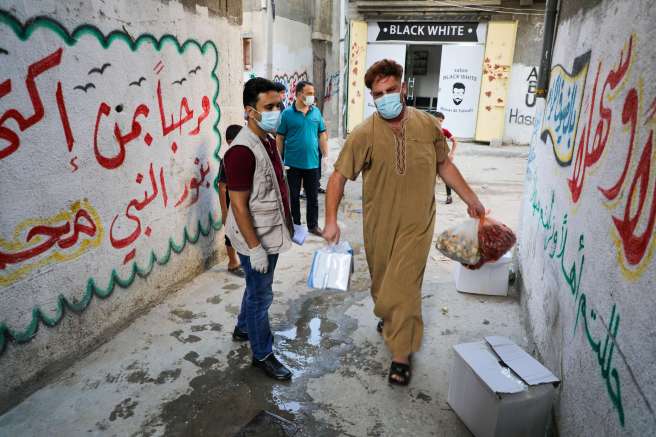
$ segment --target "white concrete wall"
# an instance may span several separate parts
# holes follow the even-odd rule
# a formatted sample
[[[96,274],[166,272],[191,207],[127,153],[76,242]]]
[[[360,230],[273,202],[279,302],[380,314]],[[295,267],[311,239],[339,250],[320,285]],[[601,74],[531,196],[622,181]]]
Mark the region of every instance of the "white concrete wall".
[[[296,83],[303,80],[312,80],[313,70],[312,43],[312,29],[309,25],[282,17],[276,17],[273,24],[273,58],[272,79],[277,82],[281,82],[287,87],[286,100],[287,106],[294,101]]]
[[[97,344],[150,303],[162,297],[172,286],[199,271],[222,246],[214,231],[221,227],[215,179],[218,171],[217,152],[221,142],[220,133],[227,124],[242,120],[241,89],[241,50],[239,27],[209,13],[203,6],[191,12],[175,1],[56,1],[28,2],[12,0],[2,3],[0,15],[0,221],[0,370],[0,410],[16,400],[35,380]],[[43,17],[26,25],[30,17]]]
[[[537,100],[535,94],[538,76],[538,66],[525,65],[518,63],[512,65],[510,84],[507,100],[503,143],[526,144],[530,142],[535,120],[535,106]]]
[[[522,298],[536,350],[549,368],[563,379],[556,415],[561,435],[581,436],[652,435],[656,432],[656,323],[656,263],[653,256],[656,245],[656,152],[653,135],[656,124],[656,87],[653,80],[656,68],[656,47],[649,38],[654,22],[654,0],[619,2],[607,0],[588,10],[583,1],[567,3],[557,30],[548,98],[537,103],[536,122],[531,143],[521,222],[519,256],[524,287]]]

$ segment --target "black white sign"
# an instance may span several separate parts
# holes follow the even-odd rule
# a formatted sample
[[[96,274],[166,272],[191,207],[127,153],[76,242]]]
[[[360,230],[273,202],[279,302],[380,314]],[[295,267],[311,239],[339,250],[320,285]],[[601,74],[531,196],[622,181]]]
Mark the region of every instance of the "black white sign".
[[[402,41],[425,42],[484,42],[479,40],[478,32],[479,22],[378,22],[378,33],[374,41]]]

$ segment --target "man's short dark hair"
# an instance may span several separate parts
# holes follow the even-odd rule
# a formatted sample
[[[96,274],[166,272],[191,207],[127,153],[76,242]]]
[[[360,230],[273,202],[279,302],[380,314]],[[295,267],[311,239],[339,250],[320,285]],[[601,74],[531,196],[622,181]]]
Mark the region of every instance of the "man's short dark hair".
[[[374,63],[367,71],[364,78],[366,87],[371,90],[374,81],[380,77],[392,76],[401,81],[403,74],[403,66],[391,59],[384,59]]]
[[[276,91],[279,92],[286,92],[287,90],[286,86],[283,83],[279,82],[274,82],[274,83],[276,87]]]
[[[267,79],[258,77],[249,80],[245,83],[243,93],[243,103],[244,107],[248,106],[255,107],[261,93],[266,93],[272,91],[278,92],[275,83]]]
[[[225,132],[225,135],[226,141],[232,141],[242,129],[242,126],[234,124],[233,124],[229,126],[228,126]]]
[[[436,112],[435,115],[435,117],[443,120],[445,119],[445,115],[441,112]]]
[[[312,86],[314,87],[313,83],[309,81],[301,81],[297,83],[296,88],[296,95],[298,95],[302,93],[304,88],[307,86]]]
[[[460,82],[457,82],[453,84],[453,90],[458,89],[460,89],[465,90],[466,88],[464,84]]]

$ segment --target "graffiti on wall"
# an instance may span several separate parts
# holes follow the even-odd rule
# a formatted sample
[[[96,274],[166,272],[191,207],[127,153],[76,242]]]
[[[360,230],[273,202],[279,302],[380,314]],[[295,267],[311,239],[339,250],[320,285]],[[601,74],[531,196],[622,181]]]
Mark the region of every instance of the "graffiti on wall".
[[[296,91],[296,86],[300,81],[309,81],[308,75],[306,71],[300,73],[296,72],[288,74],[287,73],[277,74],[273,76],[273,81],[284,85],[286,89],[285,96],[283,101],[287,107],[294,103]]]
[[[591,53],[587,52],[575,59],[571,74],[562,65],[556,65],[551,72],[549,88],[542,124],[542,141],[551,143],[557,162],[563,166],[568,165],[572,159],[581,108]]]
[[[85,25],[69,32],[56,21],[41,17],[23,24],[6,12],[0,11],[0,34],[3,68],[0,77],[0,185],[10,188],[0,193],[3,212],[0,222],[0,288],[6,296],[30,292],[31,299],[6,299],[13,308],[0,308],[0,354],[8,339],[24,344],[35,335],[40,324],[55,326],[67,311],[80,312],[88,306],[93,296],[107,298],[116,286],[126,288],[138,277],[146,277],[156,265],[167,264],[173,252],[180,253],[188,242],[194,243],[219,227],[216,184],[219,140],[217,127],[219,118],[217,64],[219,55],[213,42],[181,41],[168,34],[158,39],[148,33],[134,38],[119,30],[104,36],[96,27]],[[83,276],[94,271],[92,278]]]
[[[537,88],[537,80],[538,78],[537,67],[531,67],[530,71],[527,77],[525,78],[526,86],[524,98],[524,106],[527,108],[534,108],[536,101],[535,93]],[[520,112],[524,108],[516,107],[509,107],[508,124],[513,124],[525,126],[534,126],[534,119],[533,114]]]
[[[585,117],[579,121],[581,110],[573,109],[581,106],[583,87],[575,105],[571,99],[564,98],[563,86],[558,86],[558,73],[551,81],[557,86],[549,91],[543,127],[548,124],[549,110],[560,124],[554,129],[568,130],[567,142],[554,143],[554,153],[559,164],[571,167],[567,183],[572,202],[576,204],[580,199],[586,184],[586,176],[590,168],[604,164],[602,158],[612,132],[616,132],[614,139],[628,145],[620,163],[610,163],[606,165],[616,167],[615,176],[601,182],[595,187],[601,195],[603,203],[611,213],[612,233],[619,264],[626,279],[634,280],[639,277],[651,261],[656,243],[654,232],[656,221],[656,171],[652,171],[655,153],[653,146],[653,131],[656,100],[646,105],[643,86],[644,79],[630,72],[635,58],[635,36],[631,35],[621,51],[614,65],[603,76],[604,62],[599,61],[591,88]],[[579,77],[577,81],[585,83],[585,77]],[[587,66],[590,54],[585,54]],[[553,141],[554,135],[550,132],[549,136]],[[580,122],[582,129],[576,129]],[[588,70],[586,65],[581,71]]]
[[[582,233],[573,239],[574,243],[569,242],[568,213],[564,213],[561,218],[557,219],[555,211],[563,208],[555,204],[555,191],[551,191],[550,200],[546,202],[538,197],[537,180],[533,179],[533,187],[530,199],[531,210],[540,228],[545,234],[543,242],[543,249],[549,258],[557,262],[558,275],[563,279],[572,298],[576,315],[573,332],[576,335],[577,327],[581,325],[588,345],[596,356],[600,374],[604,382],[609,398],[617,413],[621,425],[626,424],[621,392],[621,378],[617,367],[613,366],[612,362],[619,330],[620,315],[614,304],[610,312],[610,317],[606,319],[597,313],[594,308],[587,308],[587,296],[582,285],[585,262],[585,235]],[[607,329],[603,324],[603,320],[609,320]]]
[[[589,304],[583,283],[585,259],[585,237],[583,233],[569,243],[568,221],[575,215],[583,203],[600,212],[595,219],[608,226],[610,246],[615,248],[618,276],[630,282],[639,280],[652,263],[656,239],[654,229],[656,225],[656,152],[653,146],[654,126],[656,122],[656,98],[645,94],[646,79],[634,65],[637,57],[637,37],[632,33],[614,57],[601,59],[590,68],[590,52],[578,58],[570,76],[559,66],[554,68],[540,128],[542,141],[553,149],[555,160],[566,176],[563,180],[567,201],[556,205],[554,190],[549,201],[538,198],[537,173],[533,163],[529,163],[528,181],[533,183],[530,205],[540,228],[545,232],[544,249],[550,258],[559,261],[559,271],[573,298],[575,313],[574,332],[580,327],[599,365],[600,374],[605,382],[608,395],[617,413],[620,425],[626,425],[622,400],[621,381],[631,377],[621,373],[612,361],[619,333],[620,309],[616,302],[601,314]],[[556,221],[556,210],[567,211]],[[589,69],[592,73],[589,81],[586,77]]]

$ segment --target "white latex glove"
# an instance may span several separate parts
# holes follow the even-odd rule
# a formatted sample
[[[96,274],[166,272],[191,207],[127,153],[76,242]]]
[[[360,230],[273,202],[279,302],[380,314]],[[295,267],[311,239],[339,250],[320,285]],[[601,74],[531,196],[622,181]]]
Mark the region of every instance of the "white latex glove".
[[[261,244],[249,250],[249,256],[252,269],[262,274],[266,274],[269,268],[268,255],[264,249]]]

